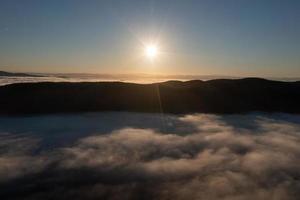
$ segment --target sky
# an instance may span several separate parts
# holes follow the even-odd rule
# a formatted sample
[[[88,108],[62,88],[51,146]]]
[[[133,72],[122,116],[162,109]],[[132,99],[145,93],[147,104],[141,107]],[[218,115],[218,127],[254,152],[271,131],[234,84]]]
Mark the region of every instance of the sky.
[[[291,77],[300,76],[300,1],[296,0],[154,0],[39,0],[0,0],[0,70],[20,72],[73,73],[117,73],[184,74],[246,76],[262,76]],[[156,44],[157,56],[153,60],[145,55],[145,47]]]

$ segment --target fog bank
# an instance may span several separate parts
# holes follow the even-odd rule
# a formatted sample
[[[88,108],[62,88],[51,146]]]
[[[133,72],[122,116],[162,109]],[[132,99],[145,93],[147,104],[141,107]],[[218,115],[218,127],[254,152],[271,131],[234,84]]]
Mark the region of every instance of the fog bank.
[[[98,114],[66,115],[53,115],[34,117],[0,117],[0,199],[184,199],[233,199],[237,200],[256,199],[297,199],[300,194],[300,116],[283,114],[213,115],[198,114],[194,115],[171,115],[127,113],[102,113]]]

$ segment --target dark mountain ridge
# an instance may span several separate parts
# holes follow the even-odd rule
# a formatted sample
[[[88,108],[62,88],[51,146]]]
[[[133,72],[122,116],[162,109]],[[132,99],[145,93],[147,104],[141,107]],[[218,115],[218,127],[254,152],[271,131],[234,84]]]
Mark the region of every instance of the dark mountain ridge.
[[[92,83],[88,82],[74,83],[65,82],[55,83],[50,82],[36,83],[24,83],[8,85],[0,87],[0,114],[34,114],[57,113],[86,112],[110,111],[151,112],[180,113],[194,113],[198,112],[207,113],[240,113],[257,111],[266,112],[277,112],[300,113],[300,82],[289,82],[273,81],[257,78],[247,78],[234,80],[226,79],[221,79],[206,81],[195,80],[183,82],[179,81],[169,81],[160,83],[148,84],[141,84],[117,82],[96,82]]]
[[[42,77],[44,76],[30,74],[24,73],[17,73],[2,71],[0,71],[0,77],[4,76],[7,77]]]

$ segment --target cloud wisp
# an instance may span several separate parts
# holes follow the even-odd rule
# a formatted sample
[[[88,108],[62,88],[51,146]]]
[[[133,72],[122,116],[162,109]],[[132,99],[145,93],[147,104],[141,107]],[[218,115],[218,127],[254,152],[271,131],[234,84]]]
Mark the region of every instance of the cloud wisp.
[[[82,137],[71,144],[41,151],[37,150],[41,141],[35,136],[28,137],[6,133],[1,134],[0,175],[0,196],[7,199],[105,199],[209,199],[213,200],[222,199],[246,200],[255,199],[297,199],[300,194],[300,133],[299,116],[278,114],[269,116],[261,115],[201,115],[173,116],[176,120],[194,127],[193,132],[184,132],[191,129],[182,129],[178,131],[162,131],[156,128],[136,128],[133,123],[130,127],[121,127],[106,134],[93,134]]]

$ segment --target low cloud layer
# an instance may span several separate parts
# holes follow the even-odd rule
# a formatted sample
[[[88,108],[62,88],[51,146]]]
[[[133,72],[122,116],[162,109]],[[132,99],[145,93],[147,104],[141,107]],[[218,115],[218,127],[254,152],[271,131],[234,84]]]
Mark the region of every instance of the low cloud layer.
[[[46,135],[34,133],[20,134],[19,130],[14,133],[1,133],[0,152],[0,199],[129,199],[222,199],[247,200],[253,199],[296,200],[300,195],[300,116],[279,114],[273,115],[204,115],[168,116],[163,117],[156,115],[150,117],[145,114],[144,118],[150,118],[158,124],[144,122],[154,126],[141,127],[140,122],[134,123],[135,117],[140,118],[134,114],[126,114],[134,121],[125,123],[111,125],[117,128],[108,132],[92,132],[85,135],[74,133],[75,138],[72,142],[59,146],[55,145],[45,148],[42,144],[44,140],[54,140],[61,137],[51,137]],[[100,121],[105,119],[98,116],[89,116],[96,122],[95,117]]]

